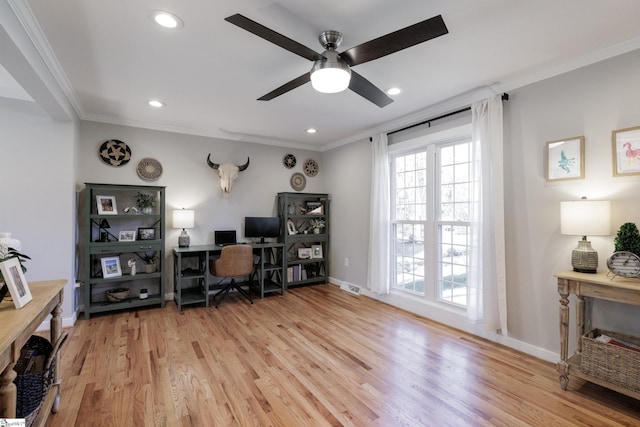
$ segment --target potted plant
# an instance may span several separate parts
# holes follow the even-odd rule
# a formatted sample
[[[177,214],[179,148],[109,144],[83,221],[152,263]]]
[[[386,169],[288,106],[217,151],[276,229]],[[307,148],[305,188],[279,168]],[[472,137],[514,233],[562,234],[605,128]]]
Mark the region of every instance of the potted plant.
[[[136,195],[136,207],[142,211],[143,213],[148,214],[152,213],[152,210],[154,206],[155,197],[151,195],[138,192]]]
[[[145,272],[147,273],[151,273],[155,272],[156,268],[156,263],[159,259],[156,253],[149,254],[145,252],[143,255],[139,255],[145,264]]]
[[[640,233],[635,223],[627,222],[620,227],[614,240],[615,248],[615,252],[624,251],[628,251],[640,256]]]
[[[321,228],[325,227],[325,221],[322,219],[313,219],[310,221],[310,225],[313,229],[315,234],[320,234]]]

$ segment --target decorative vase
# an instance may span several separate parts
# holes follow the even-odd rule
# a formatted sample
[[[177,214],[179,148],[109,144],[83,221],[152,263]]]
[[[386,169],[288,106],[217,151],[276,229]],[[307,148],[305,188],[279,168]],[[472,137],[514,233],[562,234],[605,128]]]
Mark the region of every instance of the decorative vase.
[[[151,263],[152,264],[145,264],[145,272],[148,273],[154,273],[156,269],[156,268],[155,264]]]
[[[321,229],[319,228],[314,228],[314,234],[320,234]]]
[[[147,207],[142,209],[143,214],[152,214],[153,212],[153,208],[149,207]]]

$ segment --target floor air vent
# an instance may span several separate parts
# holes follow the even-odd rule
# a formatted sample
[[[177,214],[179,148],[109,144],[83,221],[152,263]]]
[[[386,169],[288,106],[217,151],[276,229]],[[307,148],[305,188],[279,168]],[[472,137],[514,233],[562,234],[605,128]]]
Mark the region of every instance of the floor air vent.
[[[354,294],[359,295],[361,292],[361,287],[357,285],[351,283],[343,282],[341,286],[340,287],[341,289]]]

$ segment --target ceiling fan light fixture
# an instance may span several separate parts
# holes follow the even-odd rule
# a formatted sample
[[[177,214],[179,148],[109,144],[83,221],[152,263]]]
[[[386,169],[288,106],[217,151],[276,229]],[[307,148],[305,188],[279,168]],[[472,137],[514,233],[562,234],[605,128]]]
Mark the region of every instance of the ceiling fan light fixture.
[[[337,93],[343,91],[349,87],[351,72],[349,66],[339,58],[337,52],[329,50],[322,53],[327,59],[314,61],[311,71],[311,82],[314,89],[319,92],[324,93]]]

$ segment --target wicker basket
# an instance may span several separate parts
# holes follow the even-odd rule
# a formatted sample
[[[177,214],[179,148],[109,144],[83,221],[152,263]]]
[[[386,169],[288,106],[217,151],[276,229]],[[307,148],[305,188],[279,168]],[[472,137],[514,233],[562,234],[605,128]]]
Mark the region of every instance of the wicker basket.
[[[130,289],[122,288],[116,288],[118,289],[114,289],[107,291],[106,292],[106,297],[109,302],[119,302],[126,301],[128,298],[130,294]]]
[[[24,418],[27,426],[31,425],[37,416],[42,404],[44,398],[55,380],[54,373],[56,358],[57,353],[69,334],[65,331],[60,337],[54,346],[45,338],[38,336],[31,336],[22,349],[25,350],[35,350],[36,354],[46,356],[46,361],[42,370],[16,376],[14,382],[17,388],[17,393],[16,418]]]
[[[602,330],[594,329],[582,337],[582,347],[581,372],[636,392],[640,392],[640,352],[626,348],[598,341],[594,339],[603,334],[616,339],[640,346],[640,338]]]

